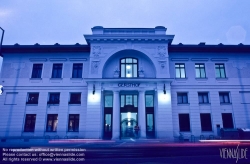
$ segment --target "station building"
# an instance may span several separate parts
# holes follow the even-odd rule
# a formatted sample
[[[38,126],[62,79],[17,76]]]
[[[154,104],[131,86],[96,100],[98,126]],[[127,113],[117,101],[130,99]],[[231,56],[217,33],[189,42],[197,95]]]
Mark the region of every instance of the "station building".
[[[181,133],[185,135],[204,136],[212,135],[217,136],[220,128],[250,128],[250,46],[241,44],[237,45],[208,45],[201,43],[196,45],[180,44],[172,45],[174,35],[166,35],[166,27],[160,26],[153,28],[104,28],[100,26],[92,27],[92,34],[84,36],[88,44],[62,45],[58,44],[52,45],[3,45],[2,52],[3,61],[0,82],[4,87],[4,91],[0,97],[0,138],[17,137],[32,137],[104,139],[135,138],[134,128],[137,124],[140,128],[139,138],[159,138],[172,140]]]

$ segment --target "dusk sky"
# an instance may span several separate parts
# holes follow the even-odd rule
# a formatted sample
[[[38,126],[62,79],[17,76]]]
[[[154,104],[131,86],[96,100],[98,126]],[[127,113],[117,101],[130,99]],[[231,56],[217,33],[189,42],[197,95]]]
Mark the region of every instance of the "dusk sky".
[[[86,44],[83,34],[91,34],[91,28],[95,26],[102,26],[108,28],[123,27],[132,28],[153,28],[156,26],[165,26],[167,29],[167,34],[171,34],[175,35],[173,44],[183,43],[184,44],[197,44],[201,42],[206,42],[206,44],[237,44],[241,43],[246,44],[250,44],[250,0],[188,0],[128,0],[124,1],[120,0],[74,0],[70,1],[66,0],[27,0],[23,1],[19,0],[0,0],[0,25],[5,31],[3,45],[12,45],[16,43],[22,45],[32,45],[36,43],[44,45],[49,45],[57,43],[62,44],[76,44],[74,43]]]

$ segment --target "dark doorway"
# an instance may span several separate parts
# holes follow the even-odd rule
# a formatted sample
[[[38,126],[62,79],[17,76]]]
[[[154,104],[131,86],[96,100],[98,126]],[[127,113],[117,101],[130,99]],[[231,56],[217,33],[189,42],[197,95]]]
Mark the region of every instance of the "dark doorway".
[[[234,128],[232,116],[232,113],[222,113],[223,128]]]

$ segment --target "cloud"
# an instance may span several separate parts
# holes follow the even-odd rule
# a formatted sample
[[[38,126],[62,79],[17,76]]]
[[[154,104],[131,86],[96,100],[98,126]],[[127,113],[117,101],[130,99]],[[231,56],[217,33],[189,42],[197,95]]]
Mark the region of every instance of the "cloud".
[[[229,27],[231,28],[227,31],[226,35],[228,43],[232,44],[236,44],[243,43],[245,40],[247,32],[246,31],[243,27],[238,25],[239,26],[235,26]]]

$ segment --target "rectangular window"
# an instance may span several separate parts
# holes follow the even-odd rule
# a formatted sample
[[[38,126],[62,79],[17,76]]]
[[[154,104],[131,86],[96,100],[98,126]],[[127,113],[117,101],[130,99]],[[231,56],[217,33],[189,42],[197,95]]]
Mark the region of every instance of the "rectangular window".
[[[232,116],[232,113],[222,113],[223,128],[234,128]]]
[[[121,95],[121,100],[120,98],[121,103],[121,107],[125,107],[127,105],[131,105],[135,107],[139,107],[138,106],[137,100],[138,102],[137,98],[138,99],[137,95]]]
[[[56,132],[57,130],[58,118],[58,114],[48,114],[47,117],[47,124],[46,131],[49,132]]]
[[[80,63],[75,64],[77,63],[73,64],[72,78],[82,78],[82,75],[83,65],[84,64]]]
[[[196,78],[206,78],[205,69],[205,65],[203,64],[195,64]]]
[[[42,72],[42,70],[43,64],[33,64],[33,67],[32,74],[31,78],[41,78]]]
[[[81,93],[71,93],[70,96],[70,100],[69,104],[81,104]]]
[[[79,131],[79,114],[70,114],[69,117],[68,127],[68,131],[77,132]]]
[[[28,93],[28,96],[26,104],[38,104],[39,93]]]
[[[62,78],[62,64],[53,64],[52,77],[50,78]]]
[[[200,115],[201,127],[202,131],[212,131],[212,130],[211,115],[208,113],[201,113]]]
[[[190,123],[189,114],[179,114],[179,125],[180,131],[190,131]]]
[[[59,104],[60,102],[60,93],[49,93],[49,99],[48,104]]]
[[[154,100],[153,95],[145,95],[145,99],[146,107],[154,107]]]
[[[111,95],[105,95],[104,97],[105,101],[104,99],[105,103],[104,101],[105,105],[104,103],[105,107],[113,107],[113,96]]]
[[[199,92],[198,95],[200,105],[201,104],[209,103],[208,94],[207,92]]]
[[[25,122],[24,131],[25,132],[34,132],[35,128],[36,116],[36,114],[26,114]]]
[[[216,78],[226,78],[225,68],[224,64],[215,64],[216,74]]]
[[[186,78],[185,71],[185,64],[175,64],[176,78]]]
[[[177,93],[177,100],[178,104],[187,104],[188,102],[188,97],[187,93]]]
[[[221,103],[230,103],[229,92],[219,92],[220,102]]]

